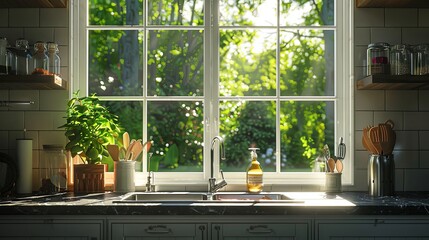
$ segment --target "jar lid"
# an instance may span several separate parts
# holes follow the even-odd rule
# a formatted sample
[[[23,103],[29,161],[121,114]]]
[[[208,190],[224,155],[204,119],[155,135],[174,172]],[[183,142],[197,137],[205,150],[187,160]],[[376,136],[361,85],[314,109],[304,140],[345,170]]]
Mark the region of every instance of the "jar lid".
[[[379,42],[375,43],[372,43],[368,45],[368,48],[385,48],[391,46],[387,43],[383,42]]]

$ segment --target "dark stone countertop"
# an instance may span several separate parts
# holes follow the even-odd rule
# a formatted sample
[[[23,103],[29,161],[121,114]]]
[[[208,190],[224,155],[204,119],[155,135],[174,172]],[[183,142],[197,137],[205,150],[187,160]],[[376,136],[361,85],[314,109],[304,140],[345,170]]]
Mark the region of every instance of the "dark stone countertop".
[[[0,199],[0,215],[405,215],[424,215],[429,216],[429,192],[398,192],[395,196],[381,197],[371,197],[367,192],[344,192],[337,195],[327,195],[323,193],[289,193],[293,196],[303,195],[306,204],[259,203],[252,202],[242,203],[228,203],[205,201],[193,203],[149,203],[145,204],[125,203],[116,203],[123,195],[116,193],[107,192],[82,195],[74,195],[72,192],[46,196],[34,196],[18,198]],[[317,195],[320,199],[309,197]]]

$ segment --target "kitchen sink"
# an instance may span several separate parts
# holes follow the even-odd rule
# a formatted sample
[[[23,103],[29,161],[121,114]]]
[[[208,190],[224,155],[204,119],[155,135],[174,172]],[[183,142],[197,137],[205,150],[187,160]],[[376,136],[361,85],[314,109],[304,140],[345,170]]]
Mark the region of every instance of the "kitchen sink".
[[[116,203],[194,203],[198,202],[217,203],[215,202],[222,203],[231,202],[236,203],[263,202],[267,203],[271,202],[292,203],[303,203],[304,201],[293,199],[281,193],[258,193],[236,192],[219,192],[212,195],[211,199],[209,194],[205,192],[149,192],[151,193],[143,192],[133,192],[125,194],[120,200],[113,201]]]

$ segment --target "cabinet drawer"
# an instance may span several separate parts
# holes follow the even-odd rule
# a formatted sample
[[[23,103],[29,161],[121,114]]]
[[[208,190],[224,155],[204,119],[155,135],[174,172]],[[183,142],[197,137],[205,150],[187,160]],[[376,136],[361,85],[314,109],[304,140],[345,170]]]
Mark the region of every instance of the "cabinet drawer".
[[[270,239],[272,236],[274,240],[280,237],[282,237],[278,239],[308,239],[308,228],[307,224],[292,224],[270,223],[257,223],[253,224],[220,224],[214,225],[212,231],[213,239],[234,239],[243,238]]]
[[[191,224],[155,223],[113,223],[111,226],[113,239],[125,239],[129,238],[136,239],[143,239],[144,237],[161,238],[169,238],[192,239],[207,239],[207,224]]]

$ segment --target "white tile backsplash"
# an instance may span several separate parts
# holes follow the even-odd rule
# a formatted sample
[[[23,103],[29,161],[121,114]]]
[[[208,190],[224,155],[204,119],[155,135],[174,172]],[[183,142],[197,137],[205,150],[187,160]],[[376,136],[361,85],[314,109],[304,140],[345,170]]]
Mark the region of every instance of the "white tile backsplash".
[[[0,27],[8,27],[8,9],[0,9]]]
[[[61,46],[65,45],[67,46],[71,45],[69,43],[69,29],[67,28],[55,28],[54,31],[54,41]]]
[[[366,90],[364,91],[357,91],[355,94],[355,109],[356,111],[363,110],[384,110],[385,108],[385,95],[384,91],[374,90]]]
[[[0,119],[0,130],[23,130],[24,128],[24,112],[20,111],[2,111]]]
[[[415,44],[428,43],[429,35],[429,28],[404,28],[402,31],[402,35],[403,43],[415,45]]]
[[[371,40],[370,38],[371,43],[380,42],[386,42],[390,44],[398,44],[402,42],[401,29],[402,28],[371,28]]]
[[[35,42],[39,41],[46,42],[53,42],[54,40],[54,29],[50,28],[25,28],[24,31],[24,38],[28,40],[31,47],[33,46]]]
[[[355,8],[354,16],[355,20],[354,23],[355,27],[383,27],[384,25],[384,9],[382,8],[364,8],[366,9],[360,8]]]
[[[375,126],[377,124],[384,123],[388,120],[391,120],[394,124],[394,130],[402,130],[403,128],[403,115],[405,115],[401,112],[380,111],[379,111],[375,112],[374,113],[374,122]]]
[[[396,90],[392,91],[386,91],[386,110],[391,111],[417,111],[418,109],[418,91],[409,91]]]
[[[40,26],[43,27],[68,27],[68,9],[66,8],[41,8],[40,11]]]
[[[39,9],[37,8],[10,8],[9,11],[9,27],[38,27],[39,25]]]
[[[41,91],[40,92],[40,99],[39,103],[40,107],[40,110],[49,111],[60,111],[65,112],[66,110],[68,99],[68,92],[63,90],[43,90]],[[53,102],[52,99],[56,99]]]
[[[395,146],[394,151],[409,150],[419,150],[419,132],[417,131],[395,131],[396,133],[396,142]]]
[[[355,46],[356,45],[364,45],[366,46],[371,43],[371,29],[369,28],[355,28],[354,37]]]
[[[425,130],[429,130],[429,112],[411,112],[407,113],[404,113],[404,130],[421,130],[419,131]]]
[[[418,26],[421,27],[429,27],[429,9],[425,9],[427,8],[423,9],[419,9],[418,12],[419,22]]]
[[[388,27],[417,27],[418,25],[418,10],[415,8],[386,8],[385,11],[385,26]]]

